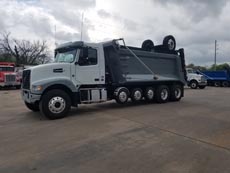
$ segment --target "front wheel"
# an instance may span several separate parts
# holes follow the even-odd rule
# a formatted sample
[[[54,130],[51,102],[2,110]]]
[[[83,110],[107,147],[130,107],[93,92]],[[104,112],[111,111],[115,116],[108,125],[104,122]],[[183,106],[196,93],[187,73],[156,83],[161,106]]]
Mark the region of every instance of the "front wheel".
[[[49,119],[53,119],[51,120],[57,119],[64,118],[68,113],[71,107],[71,100],[69,96],[65,91],[59,89],[55,89],[47,92],[43,95],[39,105],[40,111]]]
[[[203,89],[207,86],[199,86],[200,89]]]
[[[191,81],[190,86],[192,89],[197,89],[198,85],[199,84],[195,81]]]
[[[39,104],[37,103],[29,103],[25,102],[26,107],[31,110],[35,112],[38,112],[39,110]]]

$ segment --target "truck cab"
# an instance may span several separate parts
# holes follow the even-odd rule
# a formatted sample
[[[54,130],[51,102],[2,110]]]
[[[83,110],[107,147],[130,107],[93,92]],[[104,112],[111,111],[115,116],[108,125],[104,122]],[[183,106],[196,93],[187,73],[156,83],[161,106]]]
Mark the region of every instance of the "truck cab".
[[[203,89],[207,86],[207,82],[206,78],[202,75],[197,73],[196,71],[191,68],[186,68],[187,76],[187,85],[193,89],[197,89],[198,88]]]

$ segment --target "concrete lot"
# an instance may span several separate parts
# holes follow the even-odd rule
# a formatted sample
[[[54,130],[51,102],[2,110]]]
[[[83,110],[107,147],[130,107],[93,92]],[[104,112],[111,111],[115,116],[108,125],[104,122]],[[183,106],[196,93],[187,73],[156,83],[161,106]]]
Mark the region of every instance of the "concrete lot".
[[[20,93],[18,90],[0,91],[0,173],[24,173],[35,172],[44,173],[49,172],[56,173],[63,172],[67,173],[72,172],[90,172],[107,173],[130,172],[128,173],[141,172],[145,173],[149,172],[184,173],[190,172],[201,173],[230,173],[230,88],[208,88],[204,90],[196,90],[186,89],[184,98],[179,102],[163,104],[144,104],[122,106],[112,102],[94,105],[80,106],[79,109],[73,109],[68,117],[64,119],[52,121],[46,119],[38,113],[29,112],[20,98]]]

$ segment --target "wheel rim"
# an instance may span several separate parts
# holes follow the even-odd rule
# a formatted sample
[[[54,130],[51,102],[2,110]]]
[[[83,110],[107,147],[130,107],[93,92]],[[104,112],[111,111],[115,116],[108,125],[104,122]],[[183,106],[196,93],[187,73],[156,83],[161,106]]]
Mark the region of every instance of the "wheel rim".
[[[150,89],[147,91],[147,98],[150,100],[152,100],[154,96],[154,91]]]
[[[168,96],[168,90],[167,89],[163,89],[161,92],[161,99],[163,100],[167,100]]]
[[[123,103],[127,101],[127,97],[128,97],[126,92],[122,91],[123,92],[120,92],[119,96],[119,100]]]
[[[169,40],[168,41],[168,46],[169,50],[173,50],[175,45],[173,40],[171,39]]]
[[[178,88],[176,89],[175,90],[175,98],[179,99],[181,96],[181,90],[182,89]]]
[[[141,100],[142,96],[142,94],[140,90],[137,90],[135,91],[133,96],[136,101],[137,101]]]
[[[193,82],[191,85],[192,88],[195,88],[196,87],[196,83]]]
[[[49,110],[53,113],[57,114],[63,112],[66,106],[66,104],[65,100],[61,97],[53,97],[49,102]]]

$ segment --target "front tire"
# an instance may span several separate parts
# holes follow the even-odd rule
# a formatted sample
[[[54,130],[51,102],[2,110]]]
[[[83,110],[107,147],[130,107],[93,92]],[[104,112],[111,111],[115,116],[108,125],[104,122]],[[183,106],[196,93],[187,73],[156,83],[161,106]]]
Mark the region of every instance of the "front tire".
[[[39,106],[39,104],[37,103],[29,103],[25,102],[26,107],[34,112],[36,112],[40,111]]]
[[[190,87],[193,89],[197,89],[198,85],[198,82],[194,80],[190,82]]]
[[[169,99],[170,96],[169,89],[166,85],[162,85],[158,87],[156,93],[156,101],[159,103],[166,103]]]
[[[200,89],[205,89],[206,86],[199,86]]]
[[[71,100],[69,96],[65,91],[59,89],[55,89],[47,92],[43,95],[41,100],[39,106],[41,113],[45,115],[47,118],[52,120],[57,119],[64,118],[68,113],[71,107]]]

